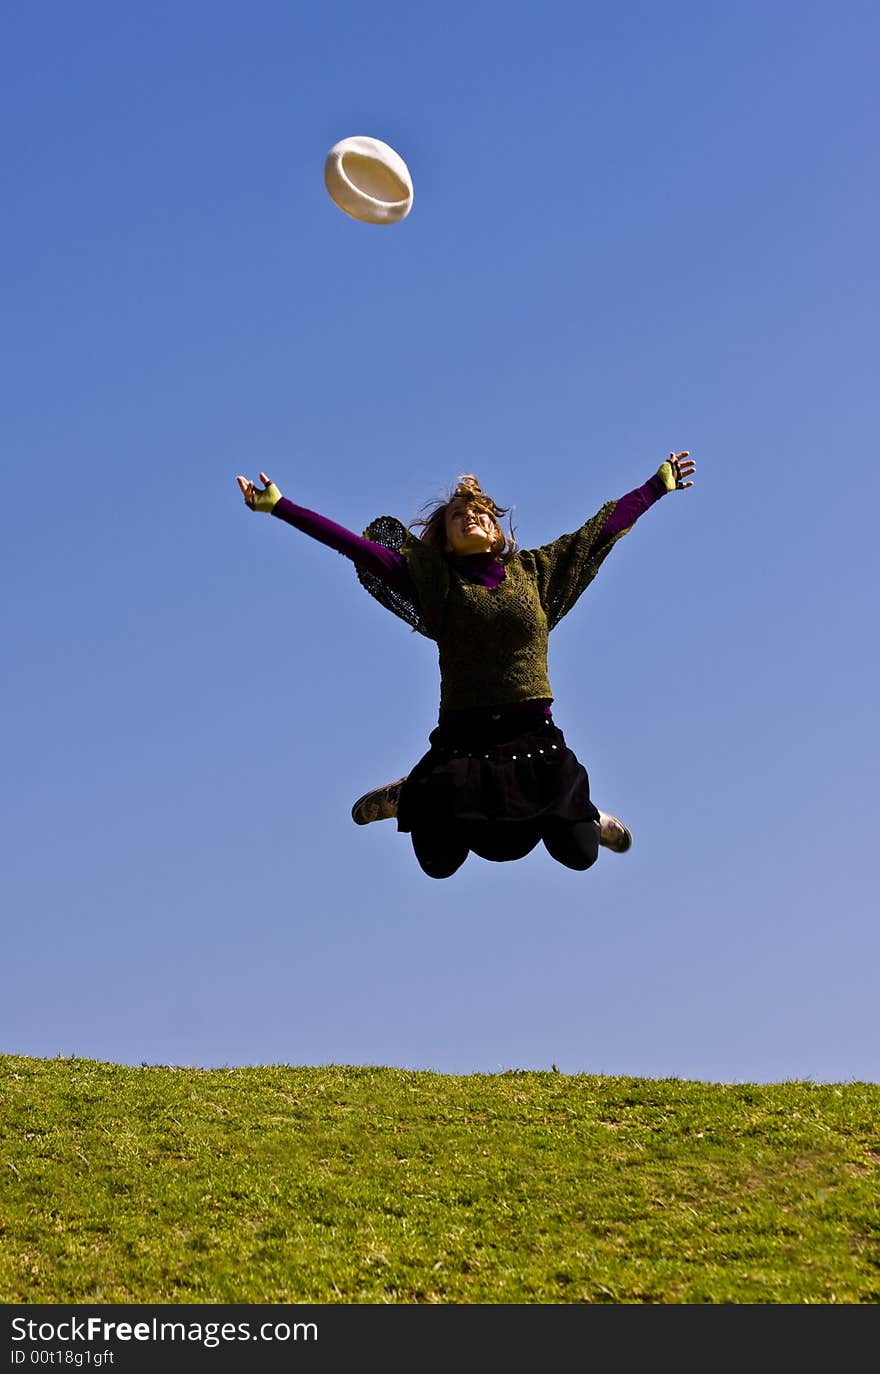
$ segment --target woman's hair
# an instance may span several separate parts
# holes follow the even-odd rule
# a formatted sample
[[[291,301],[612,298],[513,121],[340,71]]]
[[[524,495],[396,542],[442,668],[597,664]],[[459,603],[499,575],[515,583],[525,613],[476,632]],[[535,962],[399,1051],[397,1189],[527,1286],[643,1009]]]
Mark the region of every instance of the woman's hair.
[[[433,549],[441,553],[445,552],[447,540],[445,519],[448,507],[455,500],[466,500],[477,512],[490,515],[497,530],[497,541],[492,551],[505,562],[515,551],[517,546],[512,519],[508,518],[508,532],[503,530],[500,522],[512,508],[500,506],[484,492],[477,478],[472,474],[462,474],[453,489],[446,498],[426,505],[426,514],[411,521],[410,529],[422,529],[419,538]]]

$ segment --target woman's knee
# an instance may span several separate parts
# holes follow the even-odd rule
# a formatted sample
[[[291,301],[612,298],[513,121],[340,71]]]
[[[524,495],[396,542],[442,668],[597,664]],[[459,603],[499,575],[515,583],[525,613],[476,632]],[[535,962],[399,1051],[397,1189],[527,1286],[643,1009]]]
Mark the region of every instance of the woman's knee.
[[[462,865],[467,857],[467,850],[463,856],[454,858],[416,855],[419,864],[423,872],[431,878],[441,880],[452,876]]]
[[[469,846],[456,835],[439,835],[414,831],[411,834],[412,846],[418,863],[424,873],[433,879],[444,879],[450,877],[462,866],[468,855]]]
[[[584,821],[565,824],[548,829],[543,836],[545,848],[554,860],[575,871],[585,871],[595,864],[599,850],[599,826],[597,822]]]

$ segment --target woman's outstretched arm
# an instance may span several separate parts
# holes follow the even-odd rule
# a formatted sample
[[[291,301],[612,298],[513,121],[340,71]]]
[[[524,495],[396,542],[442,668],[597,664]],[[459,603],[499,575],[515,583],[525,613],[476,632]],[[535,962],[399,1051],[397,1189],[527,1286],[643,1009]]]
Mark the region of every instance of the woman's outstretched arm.
[[[394,589],[411,595],[412,589],[404,558],[399,553],[366,539],[314,512],[299,506],[282,496],[278,488],[264,472],[258,475],[265,488],[260,491],[252,481],[239,475],[236,479],[247,506],[253,510],[273,515],[352,560],[357,566],[375,575]]]
[[[599,547],[612,541],[632,527],[640,516],[669,491],[691,487],[694,483],[691,478],[696,469],[696,462],[690,459],[688,450],[677,454],[671,453],[658,470],[647,482],[620,498],[602,528],[599,538]]]
[[[647,483],[617,500],[606,502],[600,510],[577,530],[560,537],[549,544],[520,555],[533,559],[540,598],[551,630],[567,614],[596,575],[601,565],[618,539],[625,535],[639,517],[668,491],[692,486],[691,475],[697,466],[685,451],[678,454],[672,453]]]

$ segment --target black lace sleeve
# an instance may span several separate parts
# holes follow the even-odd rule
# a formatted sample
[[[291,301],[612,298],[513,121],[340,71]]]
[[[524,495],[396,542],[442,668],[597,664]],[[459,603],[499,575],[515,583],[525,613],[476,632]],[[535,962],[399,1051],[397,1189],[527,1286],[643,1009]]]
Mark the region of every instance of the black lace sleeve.
[[[361,584],[371,596],[387,609],[410,625],[412,629],[429,638],[433,638],[423,619],[417,601],[414,586],[409,593],[390,586],[376,575],[356,565],[357,576]],[[373,520],[364,532],[364,537],[397,553],[405,554],[412,537],[401,522],[395,517],[384,515]]]

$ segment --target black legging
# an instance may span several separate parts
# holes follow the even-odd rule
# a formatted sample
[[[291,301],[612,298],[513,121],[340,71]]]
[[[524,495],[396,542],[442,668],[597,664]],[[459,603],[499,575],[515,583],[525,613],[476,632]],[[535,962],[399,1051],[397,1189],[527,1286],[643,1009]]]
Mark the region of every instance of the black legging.
[[[443,879],[453,875],[463,864],[471,850],[484,859],[496,862],[518,860],[532,851],[541,840],[553,859],[571,869],[583,872],[596,862],[599,846],[599,824],[593,821],[548,821],[543,822],[482,824],[476,827],[453,826],[446,828],[414,828],[411,833],[413,849],[420,867],[430,878]]]

